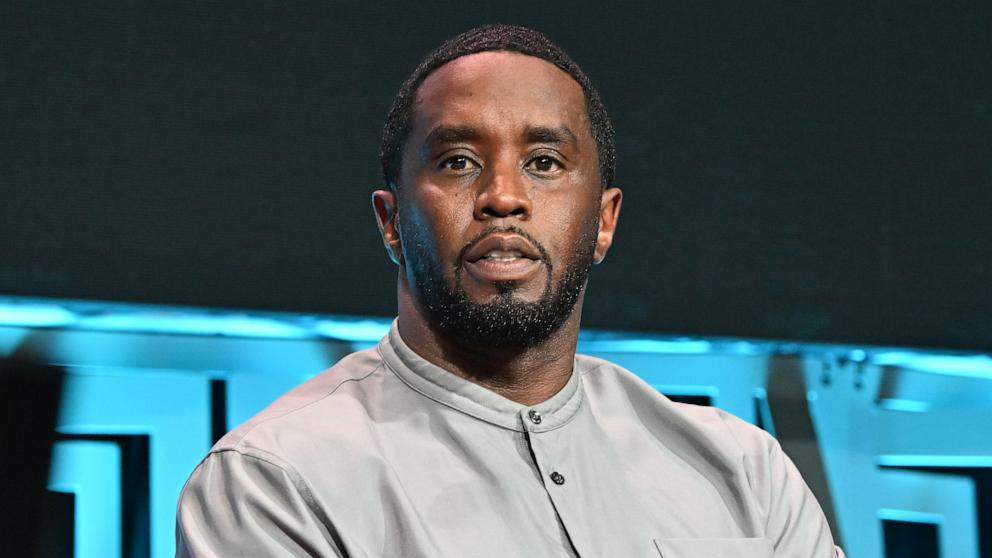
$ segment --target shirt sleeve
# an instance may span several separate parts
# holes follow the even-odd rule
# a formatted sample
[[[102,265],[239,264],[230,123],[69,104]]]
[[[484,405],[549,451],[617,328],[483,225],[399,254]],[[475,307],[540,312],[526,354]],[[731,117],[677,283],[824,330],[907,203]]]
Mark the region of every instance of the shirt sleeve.
[[[745,453],[749,479],[752,489],[765,517],[765,535],[772,542],[775,557],[845,558],[843,552],[834,543],[830,529],[821,507],[791,460],[782,449],[778,441],[766,432],[729,414],[718,411]]]
[[[294,556],[345,557],[340,542],[329,521],[318,511],[305,484],[292,469],[273,456],[262,454],[248,455],[239,451],[228,450],[211,453],[196,469],[184,488],[178,505],[176,535],[177,557],[215,557]]]
[[[766,527],[768,538],[772,540],[776,557],[807,556],[821,558],[833,558],[843,555],[835,545],[826,519],[819,504],[789,457],[785,454],[777,440],[769,439],[767,468],[768,474],[768,511]]]

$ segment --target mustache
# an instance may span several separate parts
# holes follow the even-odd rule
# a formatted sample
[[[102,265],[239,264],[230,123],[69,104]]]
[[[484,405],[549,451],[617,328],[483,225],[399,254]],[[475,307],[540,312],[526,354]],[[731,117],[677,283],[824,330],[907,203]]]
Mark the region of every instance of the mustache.
[[[459,267],[464,260],[467,253],[477,244],[489,236],[495,233],[510,233],[518,235],[524,238],[534,246],[540,254],[541,259],[550,269],[551,265],[549,254],[543,245],[531,235],[521,228],[514,226],[500,227],[492,226],[482,231],[468,242],[460,251],[457,261]]]

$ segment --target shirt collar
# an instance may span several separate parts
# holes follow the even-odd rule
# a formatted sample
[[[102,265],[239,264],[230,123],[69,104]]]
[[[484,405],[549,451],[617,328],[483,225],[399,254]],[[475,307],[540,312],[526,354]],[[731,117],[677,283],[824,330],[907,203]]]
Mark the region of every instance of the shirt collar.
[[[379,343],[378,349],[386,365],[408,386],[435,401],[481,420],[506,428],[518,431],[542,432],[554,429],[567,424],[580,408],[584,399],[581,376],[575,369],[566,385],[556,395],[538,405],[526,406],[508,399],[477,384],[455,375],[423,359],[405,344],[398,331],[395,319],[389,332]]]

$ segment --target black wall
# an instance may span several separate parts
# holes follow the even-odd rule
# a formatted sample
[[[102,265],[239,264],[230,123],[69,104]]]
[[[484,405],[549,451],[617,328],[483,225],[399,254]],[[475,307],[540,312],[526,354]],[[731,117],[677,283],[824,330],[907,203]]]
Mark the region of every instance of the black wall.
[[[7,4],[0,8],[0,119],[0,293],[361,314],[393,315],[395,272],[381,248],[370,210],[370,192],[379,185],[377,150],[382,121],[398,85],[432,46],[472,25],[496,21],[531,24],[564,45],[595,81],[616,123],[620,159],[617,182],[626,192],[619,238],[606,264],[594,270],[583,324],[598,328],[975,349],[992,349],[992,193],[992,4],[885,2],[697,2],[591,7],[569,2],[528,2],[420,4],[196,2],[178,8],[127,3]]]

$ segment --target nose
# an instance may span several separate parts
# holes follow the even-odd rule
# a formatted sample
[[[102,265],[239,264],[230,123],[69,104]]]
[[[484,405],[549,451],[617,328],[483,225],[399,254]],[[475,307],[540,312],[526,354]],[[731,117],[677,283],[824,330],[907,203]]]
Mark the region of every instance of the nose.
[[[503,167],[492,167],[482,178],[477,195],[474,214],[476,219],[487,220],[514,217],[524,220],[529,219],[532,211],[532,204],[525,179],[514,165],[507,165]]]

